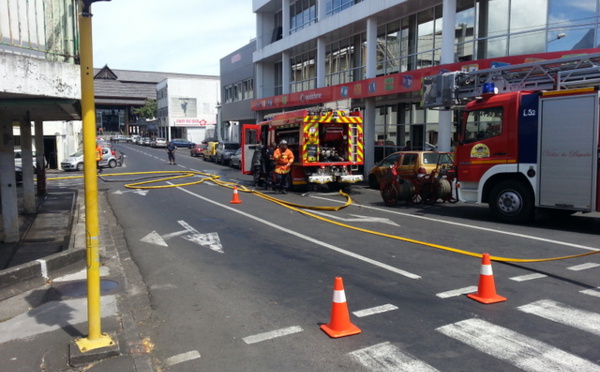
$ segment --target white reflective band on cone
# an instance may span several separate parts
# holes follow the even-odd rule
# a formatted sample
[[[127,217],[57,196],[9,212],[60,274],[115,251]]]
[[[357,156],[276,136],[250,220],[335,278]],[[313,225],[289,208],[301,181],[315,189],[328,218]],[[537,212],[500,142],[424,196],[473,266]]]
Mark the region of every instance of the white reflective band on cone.
[[[480,274],[483,275],[493,275],[492,269],[491,265],[482,265]]]
[[[346,301],[345,293],[344,290],[334,290],[333,297],[333,302],[336,303],[345,303]]]

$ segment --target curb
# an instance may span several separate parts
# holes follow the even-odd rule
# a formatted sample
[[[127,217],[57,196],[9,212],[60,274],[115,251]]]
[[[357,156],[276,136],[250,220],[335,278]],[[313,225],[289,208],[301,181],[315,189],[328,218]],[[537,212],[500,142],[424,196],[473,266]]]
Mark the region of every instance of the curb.
[[[4,270],[0,270],[0,300],[3,300],[46,284],[54,274],[72,265],[78,264],[86,260],[86,252],[85,245],[78,244],[84,236],[85,227],[79,218],[79,211],[81,207],[80,198],[81,193],[77,192],[76,196],[71,208],[71,226],[70,233],[65,237],[65,241],[68,242],[68,248],[61,252],[55,253],[34,261],[8,268]]]

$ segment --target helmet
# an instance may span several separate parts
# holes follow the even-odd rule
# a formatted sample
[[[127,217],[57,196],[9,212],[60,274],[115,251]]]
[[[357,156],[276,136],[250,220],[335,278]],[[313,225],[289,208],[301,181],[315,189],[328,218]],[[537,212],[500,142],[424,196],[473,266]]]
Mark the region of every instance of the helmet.
[[[281,141],[280,141],[279,145],[287,145],[287,141],[283,140]]]

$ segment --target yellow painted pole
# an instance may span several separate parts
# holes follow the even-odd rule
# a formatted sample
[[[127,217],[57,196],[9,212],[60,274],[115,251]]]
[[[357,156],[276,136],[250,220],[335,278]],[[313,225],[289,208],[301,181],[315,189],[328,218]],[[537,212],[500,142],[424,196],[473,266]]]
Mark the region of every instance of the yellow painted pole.
[[[82,96],[81,101],[83,125],[84,167],[85,212],[86,222],[87,281],[88,325],[88,336],[75,341],[82,352],[113,345],[114,343],[107,334],[101,333],[100,294],[99,226],[97,168],[96,163],[96,126],[94,97],[92,27],[90,7],[92,1],[79,1],[79,17],[80,39],[79,48],[81,76],[81,86]]]

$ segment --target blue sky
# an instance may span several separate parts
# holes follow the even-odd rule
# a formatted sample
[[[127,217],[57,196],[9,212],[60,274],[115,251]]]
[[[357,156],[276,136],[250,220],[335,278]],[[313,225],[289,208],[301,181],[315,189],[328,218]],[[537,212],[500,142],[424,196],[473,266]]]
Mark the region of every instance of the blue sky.
[[[100,68],[106,65],[113,69],[169,72],[208,75],[219,75],[219,60],[247,43],[256,36],[255,17],[252,11],[252,0],[177,0],[173,1],[155,0],[113,0],[109,2],[95,2],[92,6],[93,45],[94,51],[94,67]]]

